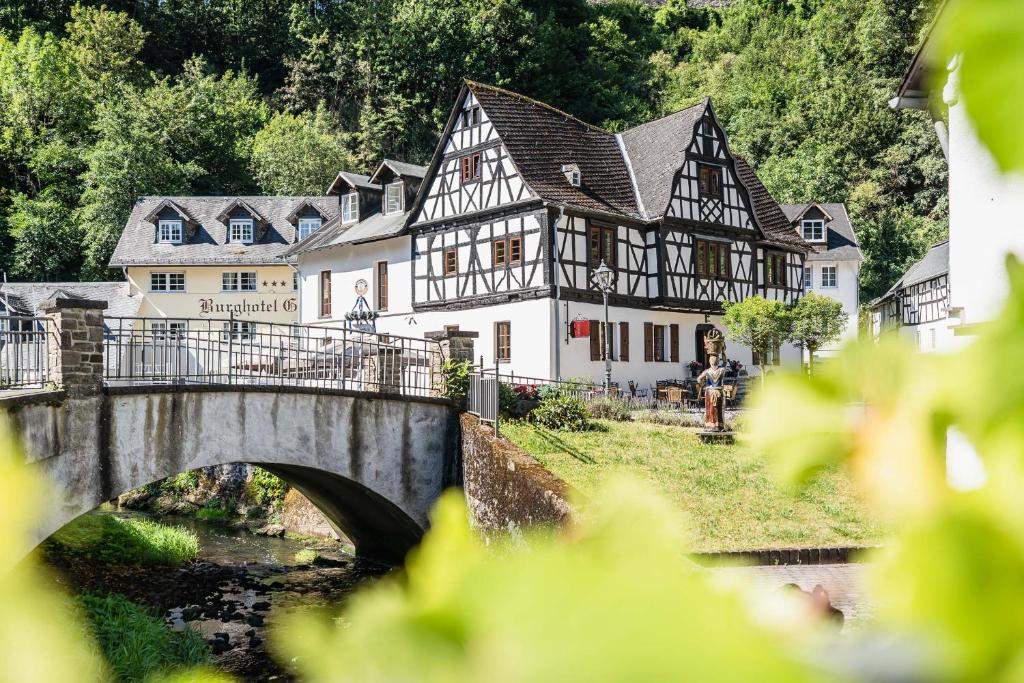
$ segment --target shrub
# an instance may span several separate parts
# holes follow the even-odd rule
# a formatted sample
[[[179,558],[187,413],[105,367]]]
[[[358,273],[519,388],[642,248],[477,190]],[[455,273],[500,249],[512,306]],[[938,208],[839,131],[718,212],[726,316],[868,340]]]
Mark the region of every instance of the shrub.
[[[617,421],[628,421],[632,419],[631,413],[627,405],[620,401],[610,398],[605,397],[592,400],[586,406],[591,417],[598,419],[603,419]]]
[[[104,514],[90,514],[81,517],[62,528],[51,539],[52,543],[83,559],[111,564],[148,564],[173,566],[196,558],[199,553],[199,543],[195,532],[182,527],[172,526],[141,519],[126,519]]]
[[[259,467],[254,467],[251,478],[247,485],[247,495],[250,501],[262,506],[266,506],[276,510],[282,506],[288,487],[284,481],[267,471]]]
[[[234,507],[229,501],[211,500],[196,512],[196,518],[203,521],[215,523],[226,523],[234,517]]]
[[[77,598],[115,681],[142,681],[155,674],[166,673],[174,669],[205,664],[210,660],[209,650],[201,635],[192,629],[176,632],[169,629],[160,619],[145,608],[116,593],[102,597],[90,594],[82,594]]]
[[[564,431],[586,431],[590,426],[586,405],[580,399],[570,396],[559,394],[545,398],[532,412],[531,416],[535,423],[547,428]]]
[[[515,391],[512,386],[503,383],[499,383],[498,388],[498,396],[499,410],[502,415],[513,416],[516,414],[517,404],[519,396]]]
[[[192,471],[184,472],[172,477],[166,479],[159,483],[159,490],[178,495],[183,495],[196,490],[199,485],[199,476],[197,471],[193,470]]]
[[[469,377],[472,366],[471,361],[450,359],[443,362],[441,367],[442,379],[441,396],[461,404],[468,392],[469,384]]]

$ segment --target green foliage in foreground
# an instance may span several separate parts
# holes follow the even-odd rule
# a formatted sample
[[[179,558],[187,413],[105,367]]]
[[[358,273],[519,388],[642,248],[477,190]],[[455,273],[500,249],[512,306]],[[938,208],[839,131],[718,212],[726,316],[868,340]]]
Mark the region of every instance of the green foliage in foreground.
[[[105,514],[87,514],[66,525],[53,536],[49,541],[75,555],[91,561],[113,564],[148,564],[173,566],[197,558],[199,551],[199,543],[195,533],[182,527],[171,526],[142,519],[125,519]]]
[[[143,681],[150,676],[181,668],[207,664],[210,659],[208,647],[200,634],[190,628],[180,632],[171,631],[161,619],[145,608],[118,594],[103,596],[84,594],[77,599],[114,681],[128,682]]]
[[[598,422],[595,430],[578,433],[556,432],[523,422],[511,422],[503,424],[501,433],[582,494],[592,497],[609,478],[626,474],[651,483],[668,501],[689,517],[692,537],[690,549],[701,551],[742,550],[775,547],[808,547],[876,544],[887,538],[884,526],[872,515],[856,493],[849,477],[836,468],[821,473],[804,489],[795,491],[773,481],[766,461],[741,437],[736,446],[702,445],[692,430],[677,426],[639,422]]]
[[[554,394],[541,399],[540,403],[530,414],[530,418],[538,425],[559,431],[576,432],[584,431],[590,428],[589,414],[585,403],[578,398],[565,394]]]

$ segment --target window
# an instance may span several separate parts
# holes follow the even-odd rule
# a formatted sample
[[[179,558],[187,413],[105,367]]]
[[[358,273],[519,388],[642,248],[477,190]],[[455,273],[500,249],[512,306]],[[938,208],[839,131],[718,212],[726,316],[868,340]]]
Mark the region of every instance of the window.
[[[151,286],[150,288],[152,292],[185,292],[185,274],[182,272],[151,272]]]
[[[294,271],[293,270],[292,285],[293,291],[298,291],[298,273]]]
[[[665,325],[656,325],[653,327],[654,337],[653,336],[654,342],[653,352],[655,362],[664,362],[667,360],[665,350],[666,352],[666,344]]]
[[[581,187],[581,173],[578,166],[575,164],[563,164],[561,168],[562,172],[566,179],[573,187]]]
[[[511,325],[509,321],[495,322],[495,356],[498,362],[506,362],[510,361],[511,355]]]
[[[511,237],[506,239],[499,239],[492,242],[493,266],[506,266],[522,262],[522,237]]]
[[[704,240],[696,240],[696,272],[699,277],[726,279],[730,278],[731,272],[731,244],[715,242]]]
[[[229,339],[243,341],[249,341],[253,339],[256,331],[256,323],[249,321],[225,321],[223,324],[223,338],[225,341]]]
[[[376,303],[378,311],[386,311],[388,307],[388,265],[387,261],[381,261],[376,263],[376,270],[375,274],[376,282]]]
[[[358,221],[359,217],[359,208],[358,193],[352,192],[341,196],[342,223],[350,223]]]
[[[231,219],[229,222],[229,241],[235,243],[251,244],[253,241],[253,221],[250,219]]]
[[[822,266],[821,271],[821,287],[826,288],[833,288],[837,287],[837,266]]]
[[[478,106],[473,106],[463,111],[463,126],[468,127],[479,124],[481,121],[481,108]]]
[[[248,292],[252,292],[257,291],[257,272],[222,272],[222,291],[227,292],[243,291]]]
[[[765,281],[767,285],[774,286],[786,286],[786,259],[785,255],[768,253],[766,256],[766,270]]]
[[[158,242],[164,243],[181,244],[183,237],[182,220],[160,220],[158,223]]]
[[[300,218],[298,225],[298,234],[299,240],[304,239],[314,232],[315,232],[322,226],[322,219],[318,218]]]
[[[325,270],[320,273],[319,290],[320,298],[320,317],[329,317],[331,314],[331,271]]]
[[[508,249],[509,255],[508,260],[509,264],[522,263],[522,237],[512,237],[508,239],[509,245]]]
[[[720,167],[703,164],[698,164],[699,182],[699,192],[702,197],[713,198],[722,198],[722,171]]]
[[[801,222],[803,239],[810,241],[824,241],[824,220],[820,219],[808,219]]]
[[[804,268],[803,275],[803,286],[805,290],[810,290],[813,286],[813,268],[809,266]]]
[[[178,320],[155,320],[150,323],[153,339],[156,341],[163,341],[167,339],[179,339],[184,338],[187,330],[187,322]]]
[[[402,212],[403,208],[403,192],[404,184],[401,182],[394,182],[385,186],[385,197],[384,214],[393,214]]]
[[[590,265],[592,270],[596,270],[602,261],[610,268],[616,269],[616,228],[608,226],[592,225],[590,227]]]
[[[480,180],[481,176],[481,158],[480,153],[475,153],[461,158],[461,176],[463,184]]]
[[[443,256],[443,271],[445,276],[450,276],[455,275],[458,271],[458,253],[456,248],[444,249]]]
[[[508,261],[508,253],[507,249],[508,245],[507,240],[501,239],[493,241],[492,246],[493,262],[495,266],[507,265]]]

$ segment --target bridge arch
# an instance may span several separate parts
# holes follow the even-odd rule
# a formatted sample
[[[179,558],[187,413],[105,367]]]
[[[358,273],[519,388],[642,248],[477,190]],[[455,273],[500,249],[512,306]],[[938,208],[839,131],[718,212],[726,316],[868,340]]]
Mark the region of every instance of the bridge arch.
[[[417,543],[428,524],[428,511],[443,489],[459,482],[458,423],[453,406],[442,400],[287,387],[154,386],[107,388],[99,396],[70,398],[57,391],[0,401],[0,415],[5,414],[31,465],[44,473],[54,491],[36,535],[37,543],[70,521],[124,492],[182,472],[209,466],[243,462],[258,465],[279,476],[307,496],[339,530],[353,541],[358,555],[391,563],[400,563],[409,549]]]

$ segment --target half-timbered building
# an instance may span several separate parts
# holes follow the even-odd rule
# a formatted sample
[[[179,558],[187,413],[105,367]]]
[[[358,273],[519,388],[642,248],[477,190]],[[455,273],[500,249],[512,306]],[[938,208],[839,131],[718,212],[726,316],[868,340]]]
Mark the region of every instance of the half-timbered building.
[[[603,375],[606,339],[610,342],[614,381],[645,386],[661,379],[682,377],[687,361],[703,359],[703,335],[719,325],[724,303],[758,295],[790,302],[801,296],[806,245],[745,159],[733,153],[709,100],[617,135],[583,122],[555,108],[507,90],[467,81],[461,90],[401,233],[363,251],[351,239],[361,224],[337,229],[335,268],[365,270],[395,244],[401,269],[408,268],[407,286],[393,277],[399,269],[389,262],[392,295],[378,328],[416,336],[445,327],[477,332],[482,360],[519,375],[542,378]],[[603,323],[602,294],[591,281],[593,273],[602,261],[616,272],[607,329]],[[327,261],[314,263],[307,247],[329,235],[326,227],[311,243],[294,248],[303,284]],[[730,344],[729,357],[750,365],[751,351]],[[785,347],[774,354],[777,359],[799,360],[799,350]],[[398,288],[408,286],[408,302],[396,307]],[[399,258],[402,238],[408,241],[407,261]],[[314,320],[303,303],[303,321]]]
[[[886,294],[870,303],[872,331],[876,336],[884,334],[897,334],[909,338],[919,350],[926,351],[943,350],[949,346],[953,338],[949,317],[950,290],[949,285],[949,241],[943,241],[931,247],[925,257],[913,264],[900,279]]]

